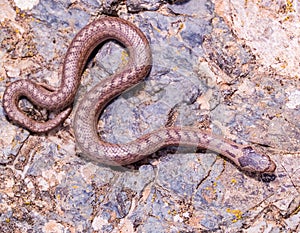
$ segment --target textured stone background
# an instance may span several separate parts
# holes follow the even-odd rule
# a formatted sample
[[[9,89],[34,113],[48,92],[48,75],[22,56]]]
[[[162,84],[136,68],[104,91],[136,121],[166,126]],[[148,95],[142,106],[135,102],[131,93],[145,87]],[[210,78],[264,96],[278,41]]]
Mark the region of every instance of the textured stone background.
[[[154,60],[152,71],[143,83],[123,94],[107,107],[99,122],[99,130],[102,137],[111,142],[127,142],[167,123],[169,111],[176,109],[176,125],[187,125],[209,130],[243,144],[253,144],[266,152],[277,163],[276,179],[267,183],[260,176],[240,171],[233,165],[212,152],[195,153],[194,149],[170,148],[160,151],[141,162],[125,168],[114,169],[89,162],[76,151],[72,129],[73,113],[60,128],[45,135],[34,135],[6,120],[1,103],[0,112],[0,212],[0,232],[214,232],[300,232],[300,193],[299,157],[300,153],[300,72],[299,59],[300,49],[299,38],[300,32],[299,7],[297,1],[244,1],[230,0],[198,1],[129,0],[125,1],[111,0],[0,0],[0,97],[10,82],[23,78],[47,83],[55,86],[59,85],[62,61],[68,46],[75,34],[90,21],[103,14],[117,15],[134,23],[144,32],[150,41]],[[126,61],[126,52],[117,44],[110,42],[104,45],[93,60],[87,65],[75,103],[95,84],[116,71],[118,67]],[[46,113],[34,109],[26,99],[19,101],[22,108],[31,114],[43,117]]]

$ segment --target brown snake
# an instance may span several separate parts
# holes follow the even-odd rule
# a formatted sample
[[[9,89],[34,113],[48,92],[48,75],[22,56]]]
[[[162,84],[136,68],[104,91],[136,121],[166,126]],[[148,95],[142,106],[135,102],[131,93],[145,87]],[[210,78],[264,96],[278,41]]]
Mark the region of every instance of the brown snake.
[[[98,162],[113,165],[123,165],[135,162],[158,150],[163,147],[171,145],[181,145],[208,149],[219,153],[230,160],[243,170],[258,172],[273,172],[276,167],[275,163],[266,155],[258,153],[250,146],[241,145],[208,132],[186,127],[166,127],[153,131],[127,144],[113,144],[102,140],[97,133],[97,121],[100,114],[108,102],[132,86],[140,82],[151,71],[152,57],[148,40],[137,27],[129,22],[119,18],[107,17],[95,21],[87,25],[76,35],[68,49],[63,65],[62,80],[59,90],[54,91],[46,88],[29,80],[21,80],[11,83],[5,91],[3,99],[3,106],[8,116],[12,121],[33,132],[47,132],[61,123],[70,114],[71,106],[77,91],[85,64],[92,51],[100,44],[109,39],[117,40],[127,48],[129,53],[129,61],[127,65],[115,74],[103,80],[88,92],[80,104],[75,115],[74,126],[75,137],[79,147],[86,156]],[[38,122],[27,116],[18,106],[18,102],[21,97],[26,97],[36,106],[52,111],[62,110],[56,117],[46,122]]]

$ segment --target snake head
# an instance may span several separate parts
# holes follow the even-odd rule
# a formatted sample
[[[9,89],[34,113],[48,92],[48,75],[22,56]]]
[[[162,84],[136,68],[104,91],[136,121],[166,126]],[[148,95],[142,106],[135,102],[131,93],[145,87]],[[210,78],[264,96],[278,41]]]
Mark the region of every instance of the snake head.
[[[268,172],[274,172],[276,168],[276,164],[269,158],[269,156],[258,153],[250,146],[249,146],[242,148],[242,156],[238,158],[239,163],[242,169],[248,171],[263,172],[261,173]]]

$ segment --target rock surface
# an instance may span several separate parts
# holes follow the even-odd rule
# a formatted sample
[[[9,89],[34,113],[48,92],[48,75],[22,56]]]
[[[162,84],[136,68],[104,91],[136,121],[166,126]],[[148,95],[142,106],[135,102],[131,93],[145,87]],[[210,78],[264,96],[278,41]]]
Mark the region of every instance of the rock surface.
[[[153,55],[153,66],[150,74],[144,82],[120,96],[106,108],[99,121],[99,132],[105,140],[115,143],[127,142],[166,124],[171,110],[176,112],[174,125],[185,125],[206,129],[243,144],[251,144],[265,151],[277,164],[276,178],[244,173],[215,153],[203,151],[199,153],[181,148],[167,148],[132,166],[117,169],[98,165],[88,161],[77,152],[73,135],[72,124],[74,111],[61,127],[45,135],[34,135],[7,120],[1,104],[0,111],[0,222],[0,232],[202,232],[300,232],[300,193],[299,157],[300,153],[300,84],[298,60],[299,47],[299,22],[297,5],[290,1],[280,3],[275,1],[200,1],[196,0],[182,1],[137,0],[123,1],[88,0],[74,1],[52,0],[38,0],[16,1],[2,0],[0,4],[0,92],[1,98],[7,84],[19,79],[29,79],[55,86],[59,85],[63,58],[69,44],[76,33],[90,21],[103,14],[117,15],[134,23],[144,32],[150,42]],[[88,64],[81,81],[74,108],[86,92],[102,79],[114,73],[126,58],[126,51],[115,42],[107,42]],[[19,104],[32,114],[45,115],[43,111],[35,110],[25,98]]]

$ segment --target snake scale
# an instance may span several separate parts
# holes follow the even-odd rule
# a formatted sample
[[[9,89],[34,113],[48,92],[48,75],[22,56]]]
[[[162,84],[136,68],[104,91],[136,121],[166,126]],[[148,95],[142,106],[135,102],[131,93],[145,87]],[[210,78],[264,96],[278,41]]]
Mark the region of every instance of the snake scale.
[[[152,63],[152,57],[149,42],[143,33],[133,24],[125,20],[114,17],[106,17],[94,21],[80,30],[71,43],[67,51],[63,65],[61,86],[56,90],[52,90],[45,85],[41,85],[29,80],[20,80],[13,82],[6,88],[3,98],[3,106],[8,118],[17,124],[33,132],[40,133],[46,132],[57,126],[66,119],[71,111],[74,100],[86,62],[93,51],[99,44],[112,39],[121,43],[128,50],[129,58],[127,65],[111,76],[101,81],[93,89],[88,92],[79,105],[74,120],[74,131],[77,144],[85,155],[95,161],[111,165],[126,165],[142,159],[163,147],[174,145],[190,146],[200,148],[205,148],[219,153],[230,160],[242,170],[258,172],[273,172],[276,167],[275,163],[266,155],[258,152],[250,146],[238,144],[206,131],[187,127],[165,127],[144,135],[134,141],[123,144],[113,144],[102,140],[97,133],[97,122],[100,114],[108,102],[129,88],[138,83],[149,73]],[[35,120],[28,116],[17,106],[21,97],[25,97],[36,106],[52,111],[60,111],[55,117],[44,122]]]

